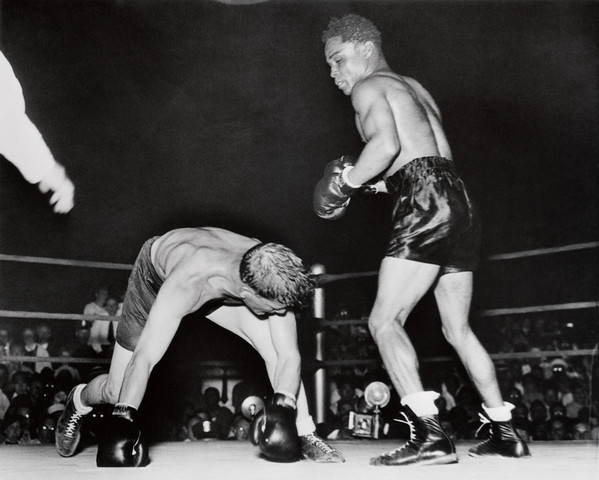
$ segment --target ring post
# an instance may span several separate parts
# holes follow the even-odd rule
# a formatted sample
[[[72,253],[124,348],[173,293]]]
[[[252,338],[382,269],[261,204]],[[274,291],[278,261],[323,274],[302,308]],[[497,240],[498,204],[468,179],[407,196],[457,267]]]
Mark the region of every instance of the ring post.
[[[314,374],[315,410],[316,423],[322,423],[325,421],[326,403],[326,369],[321,367],[316,370]],[[318,320],[324,320],[325,316],[325,307],[324,288],[319,285],[315,290],[313,300],[313,317]],[[322,329],[318,329],[315,337],[316,341],[316,360],[321,361],[325,360],[324,347],[325,331]],[[320,264],[314,264],[309,271],[314,275],[321,275],[325,273],[325,267]]]

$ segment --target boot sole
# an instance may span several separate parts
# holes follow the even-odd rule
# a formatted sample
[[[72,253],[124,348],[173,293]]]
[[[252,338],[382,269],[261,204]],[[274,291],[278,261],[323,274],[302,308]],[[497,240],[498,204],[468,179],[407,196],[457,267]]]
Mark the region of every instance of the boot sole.
[[[481,457],[492,458],[513,459],[530,458],[531,454],[530,453],[522,455],[503,455],[495,453],[491,454],[484,454],[470,453],[469,451],[468,455],[471,457],[476,458],[483,458]]]
[[[424,460],[419,460],[409,463],[384,463],[374,464],[370,463],[370,465],[375,466],[428,466],[449,464],[458,463],[458,458],[457,454],[450,454],[441,457],[437,457]]]

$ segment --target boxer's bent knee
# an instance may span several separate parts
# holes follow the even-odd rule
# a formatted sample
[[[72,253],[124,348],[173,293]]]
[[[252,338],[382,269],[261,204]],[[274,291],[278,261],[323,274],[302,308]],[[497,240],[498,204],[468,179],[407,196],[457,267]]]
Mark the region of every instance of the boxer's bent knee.
[[[400,308],[398,312],[393,312],[393,314],[385,314],[380,310],[375,307],[368,320],[368,327],[371,334],[375,340],[379,337],[384,337],[390,333],[395,331],[399,328],[403,329],[403,326],[412,308]]]
[[[459,324],[461,325],[454,326],[442,325],[442,331],[444,336],[448,343],[453,347],[458,350],[470,340],[474,335],[473,331],[468,324]]]

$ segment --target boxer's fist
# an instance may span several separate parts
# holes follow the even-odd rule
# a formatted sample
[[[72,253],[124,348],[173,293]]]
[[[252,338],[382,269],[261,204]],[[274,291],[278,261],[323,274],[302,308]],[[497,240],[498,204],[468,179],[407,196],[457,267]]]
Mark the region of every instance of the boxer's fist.
[[[139,427],[137,421],[137,409],[123,404],[117,404],[112,414],[107,420],[108,424],[102,437],[99,442],[97,454],[97,467],[136,467],[145,466],[149,463],[147,446],[145,444]]]
[[[344,170],[352,167],[356,161],[355,157],[347,155],[328,163],[324,171],[324,176],[318,183],[315,188],[313,198],[313,205],[315,213],[321,218],[333,220],[340,218],[344,215],[352,194],[360,189],[351,187],[344,178]]]
[[[296,409],[291,405],[295,403],[282,393],[275,393],[271,401],[254,418],[250,427],[250,439],[254,445],[258,445],[262,453],[267,459],[275,461],[294,461],[298,459],[300,454],[300,442],[296,426]]]

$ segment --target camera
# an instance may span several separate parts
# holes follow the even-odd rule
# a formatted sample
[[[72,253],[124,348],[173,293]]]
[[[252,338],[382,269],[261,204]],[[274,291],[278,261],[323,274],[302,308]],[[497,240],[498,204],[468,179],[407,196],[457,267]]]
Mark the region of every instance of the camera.
[[[386,406],[390,399],[390,390],[383,382],[373,382],[366,387],[364,394],[364,399],[367,405],[374,408],[373,413],[365,413],[349,412],[348,429],[352,431],[352,435],[356,437],[379,439],[381,429],[381,420],[380,409]]]

